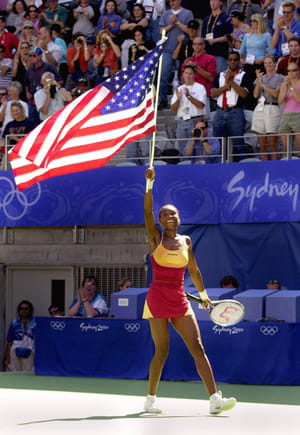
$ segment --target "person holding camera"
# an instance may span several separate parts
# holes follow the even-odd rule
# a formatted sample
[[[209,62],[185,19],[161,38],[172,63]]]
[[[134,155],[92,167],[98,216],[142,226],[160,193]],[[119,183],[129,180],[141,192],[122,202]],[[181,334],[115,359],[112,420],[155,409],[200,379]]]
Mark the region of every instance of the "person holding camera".
[[[75,22],[72,30],[72,34],[74,35],[79,32],[81,32],[86,35],[94,35],[95,31],[95,26],[93,22],[93,17],[94,19],[95,12],[89,0],[79,0],[78,6],[73,9],[73,15]]]
[[[192,163],[204,164],[207,163],[220,163],[220,157],[218,156],[220,153],[220,144],[219,140],[213,138],[208,140],[208,123],[207,118],[201,117],[195,121],[194,128],[192,131],[192,136],[187,143],[184,149],[184,155],[193,157],[192,159]]]
[[[120,49],[118,45],[114,43],[110,35],[105,29],[97,33],[95,47],[93,53],[93,64],[96,69],[97,67],[96,85],[101,83],[109,77],[115,74],[118,70],[119,63],[119,59],[121,55]]]
[[[86,39],[82,33],[79,32],[73,35],[72,40],[73,46],[67,48],[67,55],[66,53],[68,69],[68,74],[66,82],[66,89],[71,90],[74,86],[76,82],[80,77],[84,77],[88,71],[88,61],[90,60],[91,56],[90,52],[88,48]]]
[[[70,102],[72,98],[71,94],[63,87],[59,85],[55,79],[55,75],[50,72],[46,72],[42,75],[41,80],[42,88],[37,91],[34,95],[34,99],[37,111],[38,111],[41,122],[46,119],[50,116],[58,111],[63,108],[66,102]]]

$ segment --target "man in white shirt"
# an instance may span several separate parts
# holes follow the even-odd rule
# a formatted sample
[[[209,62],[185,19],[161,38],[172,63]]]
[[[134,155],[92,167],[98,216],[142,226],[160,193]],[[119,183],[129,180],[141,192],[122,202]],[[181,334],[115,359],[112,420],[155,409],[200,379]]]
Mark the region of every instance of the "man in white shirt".
[[[171,100],[171,109],[177,112],[177,118],[178,118],[176,134],[177,140],[176,146],[182,156],[186,141],[186,140],[190,138],[194,125],[195,118],[206,115],[206,107],[207,95],[205,87],[202,84],[195,82],[195,66],[187,64],[184,68],[182,76],[183,84],[177,88],[176,88]]]
[[[38,46],[43,49],[42,61],[50,63],[58,69],[62,56],[62,51],[60,47],[53,42],[50,28],[46,27],[41,27],[38,34],[37,45]]]

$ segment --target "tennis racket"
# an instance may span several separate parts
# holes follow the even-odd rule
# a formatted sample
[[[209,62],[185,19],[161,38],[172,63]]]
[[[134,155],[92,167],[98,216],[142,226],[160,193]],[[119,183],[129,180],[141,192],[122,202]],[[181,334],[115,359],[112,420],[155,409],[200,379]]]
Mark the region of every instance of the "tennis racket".
[[[242,320],[245,314],[245,306],[238,301],[227,299],[229,300],[212,301],[212,305],[207,306],[209,307],[203,307],[207,310],[211,320],[216,324],[222,326],[231,326],[236,324]],[[200,304],[204,304],[200,297],[192,295],[191,293],[186,292],[187,298]]]

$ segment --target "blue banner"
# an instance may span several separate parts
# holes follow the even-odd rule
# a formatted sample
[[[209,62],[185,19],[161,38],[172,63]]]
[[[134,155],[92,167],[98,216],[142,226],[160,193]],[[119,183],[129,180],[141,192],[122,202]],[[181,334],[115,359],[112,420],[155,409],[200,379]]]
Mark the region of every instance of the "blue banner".
[[[200,165],[174,165],[160,166],[156,168],[156,180],[154,185],[155,213],[164,203],[172,203],[180,210],[182,224],[200,224],[274,222],[300,221],[299,195],[300,175],[300,161],[286,161]],[[121,225],[136,225],[143,224],[143,197],[145,189],[144,171],[146,167],[104,167],[99,169],[48,179],[20,193],[16,189],[11,171],[0,171],[0,226],[20,226]]]

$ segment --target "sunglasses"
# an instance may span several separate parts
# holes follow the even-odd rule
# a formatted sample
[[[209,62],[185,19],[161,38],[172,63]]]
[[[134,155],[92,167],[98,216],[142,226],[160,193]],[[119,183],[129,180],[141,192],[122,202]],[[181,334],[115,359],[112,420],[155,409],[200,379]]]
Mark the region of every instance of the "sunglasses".
[[[36,57],[38,55],[34,54],[29,54],[29,57]]]
[[[202,42],[193,42],[192,46],[193,45],[204,45],[204,43]]]
[[[291,72],[295,72],[300,70],[298,69],[289,69],[286,71]]]
[[[294,11],[283,11],[284,16],[286,14],[290,14]]]

